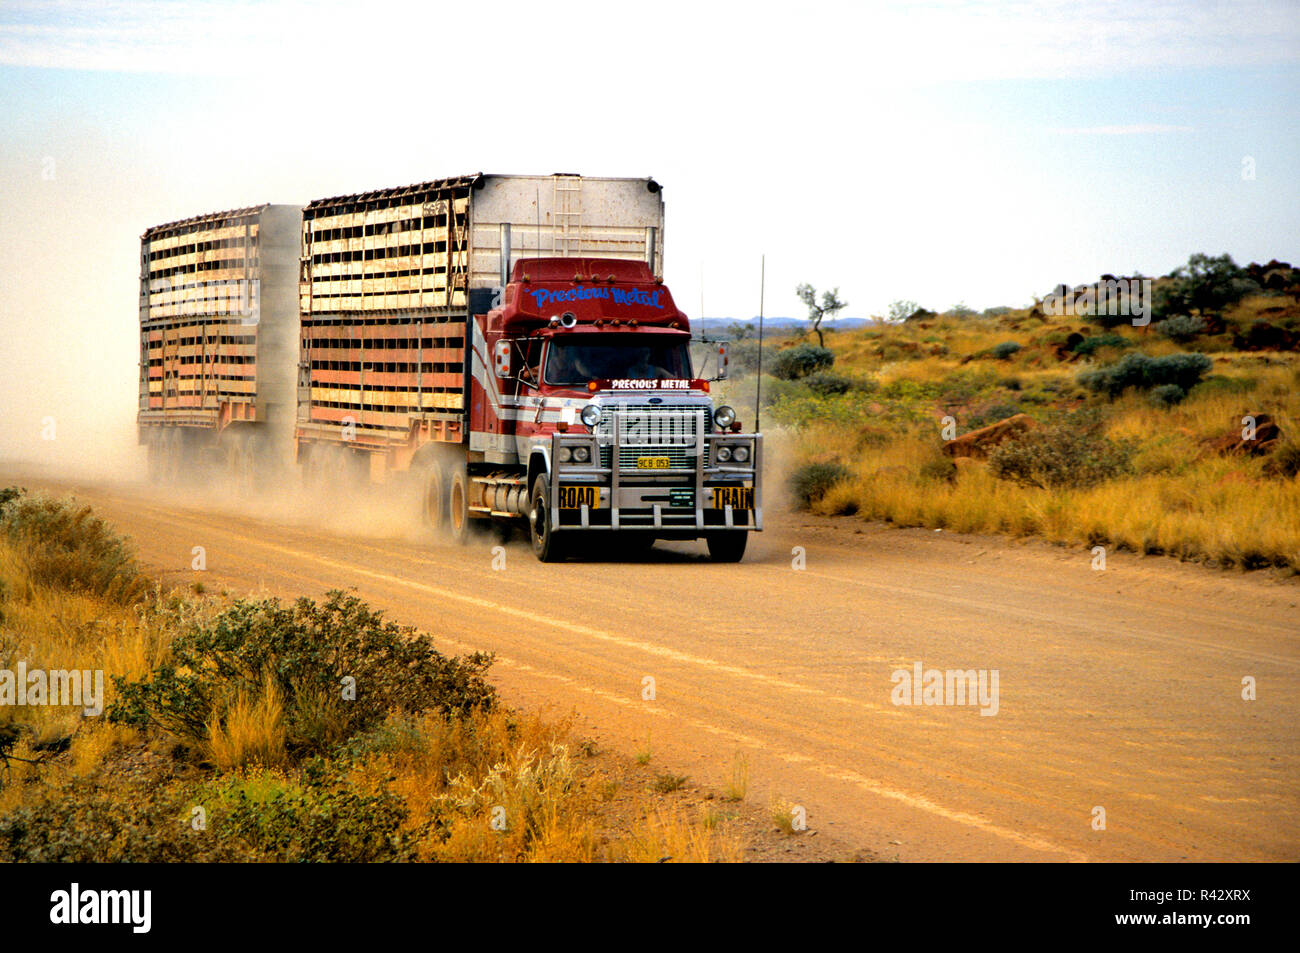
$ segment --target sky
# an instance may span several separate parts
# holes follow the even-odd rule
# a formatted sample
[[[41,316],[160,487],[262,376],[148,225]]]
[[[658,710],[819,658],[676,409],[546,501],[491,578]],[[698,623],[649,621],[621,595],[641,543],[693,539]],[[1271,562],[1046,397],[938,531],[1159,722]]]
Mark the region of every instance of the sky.
[[[1300,2],[1177,2],[655,3],[265,3],[248,0],[135,3],[5,1],[0,6],[0,406],[13,408],[0,425],[0,456],[31,448],[47,416],[62,422],[69,442],[128,432],[135,406],[138,237],[150,224],[261,202],[289,203],[473,172],[653,176],[665,186],[665,279],[688,314],[741,317],[758,313],[760,258],[766,256],[766,313],[802,315],[795,286],[838,287],[849,317],[885,314],[891,300],[910,299],[932,309],[1025,305],[1060,282],[1077,283],[1105,273],[1164,274],[1197,252],[1232,254],[1239,261],[1300,258]]]

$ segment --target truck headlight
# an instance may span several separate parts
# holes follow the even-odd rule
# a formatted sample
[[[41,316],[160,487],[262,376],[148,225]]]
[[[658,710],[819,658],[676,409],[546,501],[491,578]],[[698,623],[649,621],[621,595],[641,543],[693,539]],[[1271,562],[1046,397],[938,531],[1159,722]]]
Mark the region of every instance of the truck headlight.
[[[581,409],[580,418],[583,424],[589,428],[595,427],[599,422],[601,418],[601,412],[600,407],[594,404],[588,404]]]
[[[749,450],[747,446],[740,445],[734,448],[732,455],[733,460],[740,463],[746,462],[749,457]]]
[[[722,430],[728,429],[736,417],[736,413],[734,409],[727,405],[722,405],[715,410],[713,417],[715,425]]]
[[[588,447],[584,446],[576,446],[572,452],[573,460],[578,463],[587,463],[590,458],[590,451]]]
[[[566,446],[561,446],[558,451],[558,459],[560,463],[568,463],[572,458],[572,449]]]
[[[716,461],[722,463],[726,463],[732,459],[732,451],[730,447],[723,445],[717,447],[716,454]]]

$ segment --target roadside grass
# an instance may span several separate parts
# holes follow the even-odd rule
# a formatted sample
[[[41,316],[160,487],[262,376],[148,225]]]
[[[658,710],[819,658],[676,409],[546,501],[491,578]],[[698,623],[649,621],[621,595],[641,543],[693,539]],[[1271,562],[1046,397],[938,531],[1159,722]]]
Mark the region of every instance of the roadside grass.
[[[43,525],[57,528],[59,550],[87,560],[101,552],[111,574],[64,559],[57,573],[41,568],[51,544],[37,530],[9,531],[16,500],[10,495],[0,518],[0,668],[104,670],[104,716],[87,718],[78,707],[0,706],[0,752],[13,757],[0,771],[0,861],[324,861],[551,862],[741,860],[740,839],[724,821],[668,810],[652,791],[631,792],[643,820],[627,830],[603,830],[599,808],[619,794],[619,782],[594,768],[594,747],[572,736],[569,720],[520,714],[499,703],[482,677],[490,658],[441,656],[426,637],[388,622],[355,598],[333,592],[323,603],[238,600],[167,593],[146,584],[128,550],[104,544],[111,531],[77,507],[39,499]],[[355,672],[355,701],[340,701],[341,674]],[[680,789],[686,779],[663,774],[662,793]]]
[[[1238,570],[1274,567],[1291,574],[1300,571],[1300,483],[1258,457],[1216,454],[1205,447],[1208,440],[1241,430],[1244,418],[1268,414],[1278,423],[1292,457],[1300,437],[1300,354],[1232,351],[1226,334],[1182,345],[1126,324],[1109,330],[1080,317],[1041,318],[1023,309],[995,317],[951,318],[830,334],[826,343],[836,355],[834,371],[866,382],[846,394],[818,395],[796,381],[764,385],[764,415],[793,432],[788,468],[797,480],[814,465],[835,478],[804,503],[815,514],[887,521],[900,526],[1042,538],[1067,545],[1101,545],[1139,553],[1164,554]],[[986,461],[962,461],[955,467],[942,453],[944,424],[958,435],[1018,412],[1049,425],[1086,406],[1102,415],[1104,436],[1131,447],[1127,470],[1093,486],[1026,487],[994,476]],[[1134,351],[1155,356],[1200,350],[1214,360],[1209,374],[1173,407],[1155,407],[1146,392],[1130,391],[1112,400],[1091,393],[1078,382],[1080,373]],[[1059,354],[1070,334],[1101,339],[1110,334],[1125,344],[1062,363]],[[1230,330],[1250,322],[1276,299],[1250,297],[1226,314]],[[753,391],[753,377],[728,383],[727,399]],[[1007,360],[992,356],[1002,341],[1022,345]]]
[[[685,776],[666,773],[657,776],[651,786],[652,790],[660,794],[665,794],[680,790],[684,787],[689,779]]]
[[[789,801],[779,797],[773,797],[769,806],[769,815],[776,828],[784,834],[791,835],[798,833],[795,826],[795,806]]]
[[[683,809],[656,807],[635,823],[631,832],[621,846],[621,859],[635,863],[710,863],[715,862],[736,863],[743,859],[743,844],[727,819],[715,815],[692,818]]]
[[[732,802],[743,801],[748,792],[750,775],[748,758],[744,754],[738,753],[733,762],[731,778],[723,787],[722,794],[724,800]]]

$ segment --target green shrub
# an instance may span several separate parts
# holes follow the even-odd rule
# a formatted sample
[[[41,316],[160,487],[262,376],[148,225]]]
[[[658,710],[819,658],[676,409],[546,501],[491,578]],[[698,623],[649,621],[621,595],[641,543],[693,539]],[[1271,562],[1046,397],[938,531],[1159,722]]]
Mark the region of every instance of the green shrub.
[[[771,373],[780,379],[791,380],[803,378],[820,371],[828,370],[834,364],[834,355],[829,349],[806,344],[800,344],[793,347],[777,351],[771,362]]]
[[[992,349],[993,358],[1000,360],[1008,360],[1022,349],[1022,345],[1014,341],[1005,341],[995,345]]]
[[[836,484],[846,479],[850,472],[841,464],[832,462],[806,463],[794,471],[790,478],[790,487],[798,506],[805,509],[822,497]]]
[[[1300,472],[1300,444],[1289,442],[1284,444],[1275,451],[1265,465],[1265,472],[1271,476],[1287,478],[1295,478]]]
[[[1021,412],[1021,408],[1013,404],[1005,403],[995,403],[973,414],[966,422],[969,429],[977,429],[1013,416]]]
[[[11,486],[10,487],[0,488],[0,518],[4,517],[5,510],[10,503],[17,499],[25,492],[22,488]]]
[[[202,800],[214,804],[212,827],[218,837],[240,850],[287,862],[365,863],[407,861],[413,858],[415,836],[400,832],[409,812],[403,799],[384,788],[375,793],[363,793],[349,784],[339,767],[321,760],[305,765],[301,782],[275,785],[268,792],[258,791],[257,784],[236,776],[212,785]]]
[[[293,756],[324,752],[349,737],[379,723],[392,710],[413,713],[427,710],[463,714],[494,704],[494,690],[483,678],[491,656],[446,657],[434,649],[429,637],[384,619],[359,599],[334,590],[322,605],[305,598],[285,607],[276,599],[237,602],[209,621],[194,622],[172,641],[169,657],[146,678],[134,683],[114,675],[119,696],[106,712],[110,721],[142,727],[157,726],[193,744],[208,738],[208,726],[233,696],[259,697],[269,677],[283,700],[286,750]],[[356,698],[345,698],[344,684],[351,685]]]
[[[1153,388],[1148,396],[1148,401],[1154,406],[1167,409],[1180,403],[1187,397],[1186,391],[1181,387],[1175,384],[1165,384]]]
[[[1080,412],[1051,425],[1030,430],[995,447],[989,454],[989,468],[995,477],[1027,486],[1046,488],[1069,487],[1087,487],[1129,472],[1132,446],[1107,439],[1102,432],[1101,419],[1095,414]]]
[[[1155,333],[1165,338],[1182,343],[1187,342],[1202,334],[1206,328],[1205,320],[1198,316],[1176,315],[1153,324],[1153,329]]]
[[[832,372],[822,371],[810,375],[803,379],[804,384],[815,394],[822,397],[843,394],[858,387],[854,379],[844,375]]]
[[[922,464],[919,471],[922,478],[939,482],[949,482],[955,479],[957,471],[956,465],[952,458],[942,454],[931,458]]]
[[[729,347],[729,364],[732,371],[748,373],[757,371],[759,360],[759,343],[757,339],[749,337],[731,341]],[[769,361],[773,355],[769,345],[764,351],[764,358]]]
[[[1072,349],[1075,353],[1088,358],[1101,348],[1109,348],[1122,349],[1132,346],[1132,341],[1118,334],[1111,333],[1100,335],[1090,336],[1076,343]]]
[[[34,805],[17,808],[0,817],[0,862],[72,863],[101,863],[222,862],[264,859],[234,844],[189,828],[191,804],[181,785],[156,783],[126,785],[105,783],[100,779],[77,779],[64,788],[50,790],[50,796]]]
[[[22,551],[25,564],[34,583],[54,588],[87,593],[123,603],[135,602],[148,591],[149,582],[142,574],[125,540],[113,532],[105,522],[92,514],[91,508],[42,496],[28,496],[10,487],[2,491],[0,527]]]
[[[1187,391],[1196,385],[1212,365],[1211,359],[1201,354],[1182,353],[1153,358],[1140,353],[1128,353],[1118,362],[1081,373],[1078,379],[1080,384],[1096,393],[1104,393],[1112,397],[1118,396],[1131,387],[1144,390],[1172,383]]]

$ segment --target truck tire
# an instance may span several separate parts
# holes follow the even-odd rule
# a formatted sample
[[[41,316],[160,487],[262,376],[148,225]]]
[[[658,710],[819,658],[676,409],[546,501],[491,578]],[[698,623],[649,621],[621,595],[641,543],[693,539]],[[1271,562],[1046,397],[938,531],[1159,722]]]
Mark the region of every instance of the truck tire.
[[[182,431],[177,427],[168,427],[163,430],[161,441],[161,484],[168,486],[175,486],[181,482],[184,471],[183,457],[184,453]]]
[[[550,527],[549,488],[546,474],[539,474],[534,482],[530,499],[529,513],[530,535],[533,550],[538,559],[543,562],[554,562],[563,558],[562,546],[557,538],[558,534]]]
[[[155,485],[160,485],[164,482],[165,460],[165,449],[162,439],[162,433],[158,428],[149,430],[146,445],[148,482]]]
[[[325,448],[318,444],[306,444],[300,451],[302,486],[308,493],[324,495],[327,489],[327,476],[325,464]]]
[[[706,535],[707,548],[712,561],[722,563],[731,563],[738,562],[743,558],[747,545],[748,531],[716,531]]]
[[[255,465],[251,450],[251,442],[246,434],[229,434],[224,441],[226,454],[226,482],[231,493],[238,497],[245,498],[254,494],[256,480]]]
[[[458,543],[464,543],[469,535],[470,516],[468,506],[468,488],[465,470],[462,466],[454,469],[449,480],[447,517],[452,539]]]
[[[424,468],[422,503],[422,510],[425,524],[436,532],[441,532],[446,525],[448,509],[448,493],[441,463],[433,459]]]

